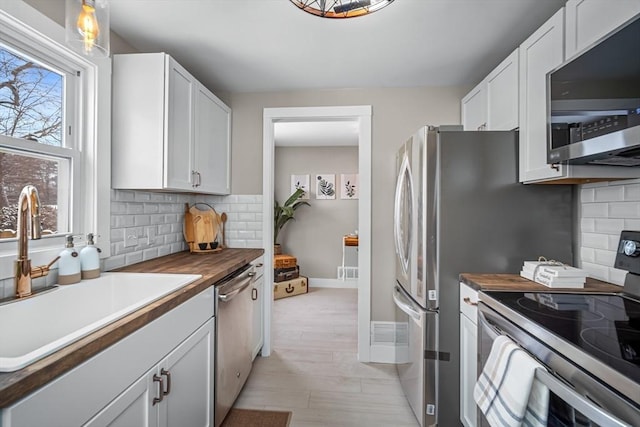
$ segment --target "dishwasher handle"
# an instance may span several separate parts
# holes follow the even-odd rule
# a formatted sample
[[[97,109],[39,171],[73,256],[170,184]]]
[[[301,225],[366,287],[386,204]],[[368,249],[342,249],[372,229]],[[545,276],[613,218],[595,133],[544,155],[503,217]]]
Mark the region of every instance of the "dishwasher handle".
[[[227,302],[231,300],[236,296],[246,289],[251,284],[252,276],[247,276],[245,277],[241,277],[233,281],[233,283],[226,284],[224,287],[224,291],[220,291],[218,295],[218,299],[222,302]]]

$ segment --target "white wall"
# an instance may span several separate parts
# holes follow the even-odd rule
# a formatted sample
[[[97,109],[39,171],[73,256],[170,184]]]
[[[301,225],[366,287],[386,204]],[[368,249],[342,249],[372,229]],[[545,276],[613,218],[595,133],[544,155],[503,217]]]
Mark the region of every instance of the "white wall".
[[[625,271],[613,268],[621,230],[640,230],[640,178],[635,180],[617,181],[581,185],[579,191],[579,226],[580,232],[578,239],[580,266],[588,271],[591,277],[617,284],[622,286],[626,275]]]
[[[337,279],[337,267],[342,261],[342,237],[358,229],[358,200],[341,200],[340,195],[340,174],[358,173],[358,149],[354,146],[349,147],[275,147],[275,199],[282,203],[291,195],[290,178],[292,174],[310,174],[310,207],[304,206],[296,210],[295,220],[288,223],[280,232],[278,240],[283,246],[283,252],[296,256],[300,269],[300,274],[312,278]],[[332,200],[316,200],[315,184],[315,175],[325,173],[334,174],[336,179],[336,198]]]

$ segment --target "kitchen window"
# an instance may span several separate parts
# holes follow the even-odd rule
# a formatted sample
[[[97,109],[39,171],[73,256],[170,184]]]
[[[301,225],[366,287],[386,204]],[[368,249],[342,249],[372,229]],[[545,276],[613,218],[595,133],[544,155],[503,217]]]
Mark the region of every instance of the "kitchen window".
[[[74,199],[80,201],[79,179],[74,179],[74,173],[78,174],[82,170],[80,148],[76,142],[75,118],[79,116],[75,94],[79,92],[79,71],[75,71],[54,59],[44,58],[31,48],[18,45],[2,40],[0,44],[0,240],[14,238],[17,227],[17,201],[22,188],[28,184],[33,184],[38,189],[42,205],[41,210],[42,226],[45,234],[64,234],[77,230],[79,225],[71,207]]]
[[[64,247],[65,236],[69,234],[80,237],[90,233],[97,235],[103,258],[110,255],[110,119],[111,65],[110,58],[84,58],[64,46],[64,28],[23,2],[4,2],[0,8],[0,280],[10,277],[17,249],[15,207],[21,190],[26,183],[35,185],[40,195],[42,224],[44,232],[42,240],[29,242],[29,250],[33,265],[46,264]]]

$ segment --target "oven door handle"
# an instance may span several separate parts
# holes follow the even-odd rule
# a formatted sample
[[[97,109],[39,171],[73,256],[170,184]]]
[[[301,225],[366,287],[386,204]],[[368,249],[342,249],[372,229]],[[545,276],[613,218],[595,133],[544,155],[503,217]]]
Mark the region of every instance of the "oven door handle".
[[[507,335],[498,329],[494,327],[490,324],[482,310],[477,311],[478,320],[481,325],[483,329],[489,336],[492,342],[500,335]]]
[[[578,393],[568,385],[563,382],[541,367],[535,370],[535,377],[551,391],[575,409],[585,415],[589,420],[601,425],[620,427],[631,427],[631,425],[608,413],[594,403]]]

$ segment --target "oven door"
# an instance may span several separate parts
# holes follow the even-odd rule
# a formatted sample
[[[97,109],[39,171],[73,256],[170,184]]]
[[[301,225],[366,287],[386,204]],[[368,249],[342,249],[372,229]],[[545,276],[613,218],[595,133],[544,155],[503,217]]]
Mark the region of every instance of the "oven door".
[[[493,342],[498,335],[506,335],[544,365],[548,369],[536,371],[536,378],[548,387],[550,394],[548,421],[547,425],[551,427],[562,426],[615,427],[640,425],[640,409],[634,407],[624,398],[616,394],[553,351],[480,301],[478,307],[478,348],[480,355],[480,365],[478,369],[482,369],[488,358]],[[481,426],[490,427],[485,418],[480,412]],[[571,383],[565,380],[571,378]]]

